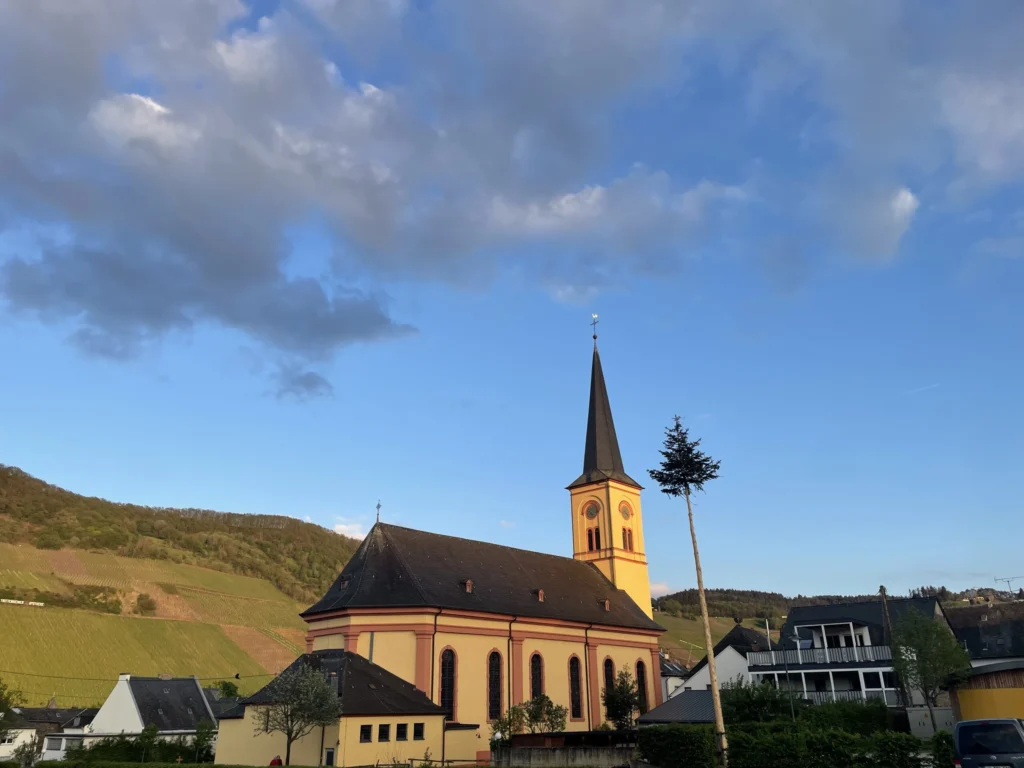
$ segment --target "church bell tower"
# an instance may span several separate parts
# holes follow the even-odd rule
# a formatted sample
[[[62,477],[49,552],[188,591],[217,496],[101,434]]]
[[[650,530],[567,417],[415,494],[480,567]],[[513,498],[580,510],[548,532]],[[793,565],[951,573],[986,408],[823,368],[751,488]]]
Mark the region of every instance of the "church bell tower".
[[[625,591],[648,616],[652,616],[651,597],[647,562],[645,554],[640,493],[643,488],[625,472],[619,449],[595,335],[583,472],[568,488],[571,498],[574,559],[592,562],[617,588]]]

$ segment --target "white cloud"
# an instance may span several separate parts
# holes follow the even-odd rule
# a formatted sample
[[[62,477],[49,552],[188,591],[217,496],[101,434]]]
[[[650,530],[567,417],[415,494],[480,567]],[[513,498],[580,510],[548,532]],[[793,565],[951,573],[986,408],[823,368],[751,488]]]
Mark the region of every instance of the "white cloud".
[[[650,582],[651,595],[655,598],[667,595],[675,591],[671,588],[667,582],[659,581],[659,582]]]
[[[337,517],[334,527],[335,532],[342,535],[359,540],[364,539],[367,534],[362,521],[341,517]]]
[[[516,523],[514,521],[500,520],[499,523],[500,527],[508,529],[515,527]]]
[[[998,181],[1018,177],[1024,170],[1024,88],[1018,75],[1006,73],[1001,76],[983,76],[954,73],[943,78],[938,87],[943,116],[957,143],[957,158],[965,168],[987,179]]]

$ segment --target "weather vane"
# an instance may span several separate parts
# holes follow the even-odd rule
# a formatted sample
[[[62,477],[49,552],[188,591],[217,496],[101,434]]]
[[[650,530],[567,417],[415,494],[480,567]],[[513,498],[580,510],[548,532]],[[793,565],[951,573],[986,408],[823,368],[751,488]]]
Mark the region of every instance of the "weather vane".
[[[592,314],[592,320],[591,324],[593,328],[593,338],[596,344],[597,337],[596,328],[599,321],[597,314]]]
[[[378,522],[379,524],[380,518],[380,510],[382,506],[380,502],[380,500],[379,499],[376,505],[376,522]]]

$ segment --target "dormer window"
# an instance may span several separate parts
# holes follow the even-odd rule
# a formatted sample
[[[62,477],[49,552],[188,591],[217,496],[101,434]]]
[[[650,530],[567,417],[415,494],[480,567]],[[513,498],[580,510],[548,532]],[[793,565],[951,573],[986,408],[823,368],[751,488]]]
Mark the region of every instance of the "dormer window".
[[[473,594],[473,583],[472,579],[466,579],[460,581],[460,585],[466,594]]]
[[[543,589],[536,589],[533,593],[537,596],[538,602],[545,602],[545,594]]]
[[[610,611],[610,599],[603,599],[599,601],[604,611]]]
[[[346,589],[350,582],[350,577],[346,575],[340,577],[338,583],[339,589],[342,590]]]

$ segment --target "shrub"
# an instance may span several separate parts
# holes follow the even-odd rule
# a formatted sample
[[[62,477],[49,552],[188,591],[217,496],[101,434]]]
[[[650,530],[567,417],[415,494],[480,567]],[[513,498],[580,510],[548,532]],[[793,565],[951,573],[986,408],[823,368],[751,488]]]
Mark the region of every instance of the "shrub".
[[[823,730],[836,729],[867,736],[882,731],[889,730],[889,718],[888,709],[883,701],[873,700],[865,702],[841,702],[827,703],[806,708],[800,714],[800,721],[809,728]]]
[[[791,701],[794,711],[799,712],[809,705],[797,698],[795,693],[782,691],[767,683],[749,683],[740,678],[723,684],[721,695],[724,720],[727,726],[744,723],[784,720],[791,721]]]
[[[147,593],[140,593],[136,600],[135,612],[145,615],[151,615],[157,610],[157,602]]]
[[[955,759],[955,749],[953,737],[951,733],[944,731],[940,731],[935,734],[930,741],[930,750],[931,754],[932,768],[953,768]]]
[[[638,753],[643,760],[661,768],[711,768],[715,762],[715,739],[713,729],[708,726],[679,724],[675,725],[654,726],[642,728],[638,731]]]
[[[886,768],[921,768],[922,762],[920,755],[923,746],[921,741],[916,737],[910,734],[890,732],[880,732],[873,735],[870,739],[870,749],[874,764]]]
[[[757,729],[755,733],[741,731],[727,732],[731,768],[773,768],[790,765],[803,767],[807,759],[806,732],[791,728],[786,730],[780,729]]]

